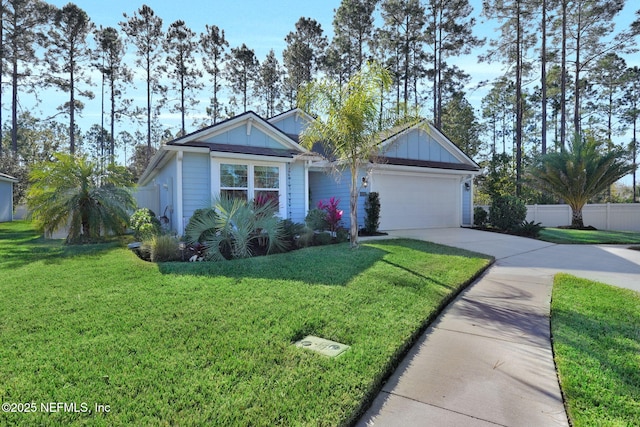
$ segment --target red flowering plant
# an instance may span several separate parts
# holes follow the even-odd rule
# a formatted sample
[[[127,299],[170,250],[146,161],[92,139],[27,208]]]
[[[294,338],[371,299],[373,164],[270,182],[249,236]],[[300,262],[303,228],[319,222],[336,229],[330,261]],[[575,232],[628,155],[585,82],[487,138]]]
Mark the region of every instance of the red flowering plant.
[[[343,214],[343,211],[338,209],[338,205],[341,200],[332,196],[326,204],[323,200],[319,201],[317,207],[322,210],[326,211],[326,221],[331,232],[334,233],[337,231],[340,225]]]

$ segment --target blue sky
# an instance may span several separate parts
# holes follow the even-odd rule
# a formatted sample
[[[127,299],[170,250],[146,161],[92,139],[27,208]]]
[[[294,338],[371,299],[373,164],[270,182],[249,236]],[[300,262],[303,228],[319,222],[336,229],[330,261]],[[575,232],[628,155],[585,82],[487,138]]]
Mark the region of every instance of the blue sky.
[[[270,49],[274,49],[281,62],[281,50],[285,47],[284,37],[295,29],[295,22],[301,17],[311,17],[320,23],[326,34],[332,37],[332,23],[334,11],[340,4],[340,0],[270,0],[176,0],[170,1],[150,1],[146,2],[162,19],[165,28],[178,19],[184,20],[189,27],[197,33],[203,32],[206,24],[220,26],[224,31],[232,48],[244,43],[256,52],[258,59],[262,61]],[[96,25],[119,27],[117,22],[124,21],[123,13],[131,15],[145,3],[120,0],[76,0],[76,4],[87,12]],[[477,58],[480,51],[475,51],[470,55],[454,59],[455,63],[471,75],[472,79],[466,96],[478,111],[480,102],[487,89],[471,90],[479,82],[497,77],[503,72],[501,64],[478,63]],[[81,128],[84,132],[94,123],[99,123],[100,111],[100,97],[96,96],[95,100],[86,102],[86,107],[79,122]],[[479,16],[482,0],[471,0],[477,20],[476,35],[490,39],[495,37],[496,22],[482,22]],[[627,0],[627,6],[617,20],[618,28],[627,28],[634,18],[634,13],[640,6],[637,0]],[[55,107],[65,101],[65,94],[48,92],[47,102],[39,106],[43,116],[55,111]],[[133,97],[136,103],[144,104],[144,92],[133,88],[128,95]],[[176,117],[164,112],[163,121],[174,125],[173,133],[177,130]],[[627,56],[628,65],[640,65],[640,54]],[[47,0],[60,8],[66,4],[68,0]],[[204,97],[199,106],[202,112],[209,101]],[[187,132],[195,130],[194,126],[188,126]],[[92,88],[98,96],[99,86]],[[122,123],[119,130],[128,126]],[[97,74],[93,81],[100,81]]]

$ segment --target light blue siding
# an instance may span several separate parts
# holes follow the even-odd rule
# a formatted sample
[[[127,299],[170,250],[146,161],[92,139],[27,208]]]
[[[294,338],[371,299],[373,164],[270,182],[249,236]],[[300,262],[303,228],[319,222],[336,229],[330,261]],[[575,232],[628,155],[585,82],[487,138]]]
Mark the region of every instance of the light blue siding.
[[[413,129],[408,132],[400,136],[389,146],[385,148],[383,155],[395,158],[419,160],[455,163],[462,163],[452,154],[441,145],[441,144],[425,131],[418,129]]]
[[[287,208],[288,218],[295,222],[303,223],[306,215],[305,208],[305,200],[306,196],[305,191],[305,170],[304,163],[300,162],[296,162],[288,165],[287,168],[287,178],[288,206]]]
[[[13,184],[14,183],[2,180],[0,183],[0,222],[12,221],[13,217],[13,190]]]
[[[283,132],[290,135],[299,135],[307,126],[307,121],[295,114],[294,114],[278,120],[273,121],[272,124]]]
[[[183,159],[183,214],[185,226],[195,210],[205,207],[210,206],[211,202],[210,173],[210,158],[208,154],[200,153],[193,153],[185,152]]]
[[[327,201],[332,197],[340,198],[339,209],[343,210],[343,214],[342,221],[345,228],[350,228],[350,172],[344,171],[337,180],[334,175],[320,171],[310,172],[310,199],[311,197],[310,209],[316,208],[319,201]],[[358,200],[357,214],[358,220],[358,228],[364,227],[364,203],[367,197],[363,195],[359,195]],[[365,176],[364,171],[357,176]],[[366,193],[366,188],[360,191]]]
[[[169,228],[175,230],[178,224],[177,215],[177,204],[176,200],[177,194],[177,180],[175,179],[177,170],[175,157],[174,155],[158,174],[152,183],[156,183],[159,187],[159,204],[160,210],[159,212],[155,212],[158,217],[165,215],[170,219]]]
[[[247,127],[245,123],[242,124],[226,132],[205,139],[204,142],[224,144],[229,144],[243,146],[248,146],[265,148],[280,149],[284,148],[282,143],[279,142],[255,126],[251,126],[250,133],[251,134],[247,135]]]

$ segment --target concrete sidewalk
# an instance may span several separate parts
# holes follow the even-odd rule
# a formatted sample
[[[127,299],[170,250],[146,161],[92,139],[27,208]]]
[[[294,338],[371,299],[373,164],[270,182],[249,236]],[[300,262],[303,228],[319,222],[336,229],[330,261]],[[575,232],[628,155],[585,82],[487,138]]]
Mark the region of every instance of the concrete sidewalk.
[[[436,229],[432,230],[407,230],[389,233],[393,236],[417,238],[492,255],[496,258],[495,264],[479,279],[456,298],[426,331],[406,356],[357,425],[364,426],[564,426],[568,423],[556,375],[550,340],[549,314],[553,275],[561,271],[619,286],[634,288],[640,286],[640,254],[620,247],[558,245],[512,236],[466,229]]]

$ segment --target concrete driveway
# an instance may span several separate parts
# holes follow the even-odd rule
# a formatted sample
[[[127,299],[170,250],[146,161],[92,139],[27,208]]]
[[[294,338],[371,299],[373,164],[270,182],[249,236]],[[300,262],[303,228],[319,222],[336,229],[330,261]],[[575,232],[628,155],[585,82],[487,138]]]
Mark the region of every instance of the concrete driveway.
[[[421,239],[491,255],[496,258],[495,264],[478,280],[458,296],[425,332],[401,363],[357,425],[363,426],[569,426],[556,374],[551,347],[549,319],[553,276],[558,272],[566,272],[578,276],[640,291],[640,253],[623,247],[559,245],[513,236],[467,229],[448,229],[408,230],[390,232],[391,236]]]

